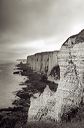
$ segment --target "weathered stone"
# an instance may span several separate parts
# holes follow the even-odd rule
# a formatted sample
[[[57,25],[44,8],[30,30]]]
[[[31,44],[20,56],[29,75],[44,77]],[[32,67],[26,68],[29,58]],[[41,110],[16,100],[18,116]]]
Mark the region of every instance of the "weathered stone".
[[[56,92],[51,96],[47,96],[48,98],[45,103],[45,98],[44,99],[41,97],[45,97],[44,93],[45,91],[37,98],[36,99],[35,98],[33,103],[31,100],[31,105],[29,111],[29,117],[28,119],[32,121],[35,120],[39,121],[40,120],[60,120],[63,113],[65,113],[70,110],[68,109],[76,108],[78,107],[84,94],[83,95],[84,83],[84,30],[79,33],[79,34],[72,36],[65,41],[61,48],[59,52],[54,51],[52,52],[39,53],[34,55],[30,56],[27,57],[27,62],[32,69],[42,73],[47,74],[49,80],[53,81],[58,83],[58,88]],[[51,72],[54,66],[55,67],[59,65],[60,79],[61,80],[57,80],[55,75],[51,75]],[[34,109],[34,111],[31,110],[32,106],[34,106],[34,103],[35,102],[37,103],[37,109]],[[65,110],[64,108],[66,108],[66,112]],[[58,75],[57,73],[56,75]],[[31,114],[32,112],[32,116]],[[33,117],[33,120],[32,119]]]

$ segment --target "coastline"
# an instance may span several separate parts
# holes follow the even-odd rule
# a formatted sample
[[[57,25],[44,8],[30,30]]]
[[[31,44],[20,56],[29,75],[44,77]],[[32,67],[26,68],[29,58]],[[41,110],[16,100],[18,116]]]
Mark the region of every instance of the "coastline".
[[[12,107],[4,108],[0,109],[0,128],[7,128],[5,127],[12,128],[26,128],[27,126],[28,108],[29,110],[30,104],[30,97],[34,95],[33,94],[38,92],[42,93],[43,92],[45,87],[46,87],[46,84],[48,84],[51,90],[56,91],[57,87],[57,84],[53,83],[54,82],[47,81],[47,80],[46,76],[44,76],[41,74],[39,74],[35,72],[31,69],[25,64],[19,64],[15,67],[17,67],[17,71],[13,73],[17,75],[19,72],[22,76],[26,76],[27,77],[26,81],[21,84],[18,85],[21,86],[22,84],[22,89],[16,92],[16,95],[18,98],[14,100],[12,104],[13,104],[14,107]],[[23,88],[23,85],[27,85],[25,86]]]
[[[23,83],[22,85],[22,89],[15,92],[15,96],[17,96],[17,98],[12,102],[12,106],[11,107],[3,108],[0,109],[0,128],[8,128],[6,127],[11,128],[18,128],[22,127],[23,128],[24,127],[25,128],[25,126],[27,118],[27,114],[28,110],[27,111],[28,105],[23,106],[25,105],[24,104],[26,101],[27,100],[24,101],[24,97],[23,99],[22,96],[20,99],[21,93],[19,96],[18,93],[20,93],[25,90],[23,89],[27,87],[25,86],[23,87]],[[19,70],[18,66],[19,65],[16,66],[19,72],[18,73],[23,70],[20,68]],[[25,82],[24,84],[25,85]]]
[[[62,116],[62,121],[60,122],[53,122],[49,123],[43,122],[36,122],[38,123],[33,122],[31,123],[27,122],[28,118],[28,112],[30,105],[30,97],[34,96],[32,95],[38,92],[42,93],[47,85],[49,86],[49,87],[52,91],[56,91],[58,86],[57,84],[49,81],[48,82],[46,76],[38,73],[34,71],[25,64],[18,64],[17,66],[17,70],[19,70],[19,72],[14,74],[18,74],[20,72],[21,75],[27,77],[26,81],[18,85],[23,87],[22,88],[22,89],[16,92],[16,97],[17,95],[18,99],[15,99],[12,104],[15,106],[13,107],[11,107],[0,109],[0,128],[52,128],[67,128],[65,127],[72,128],[79,128],[79,127],[83,128],[84,124],[84,108],[84,104],[81,104],[77,112],[74,116],[74,117],[71,116],[69,121],[66,114]],[[25,85],[24,87],[22,86]],[[69,114],[71,115],[70,112]]]

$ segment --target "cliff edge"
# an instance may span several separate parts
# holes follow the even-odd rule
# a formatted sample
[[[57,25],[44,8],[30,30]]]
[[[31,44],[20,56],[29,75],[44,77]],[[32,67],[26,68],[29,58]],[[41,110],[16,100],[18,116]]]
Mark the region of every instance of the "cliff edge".
[[[32,101],[31,100],[31,105],[29,111],[29,116],[28,121],[46,121],[53,121],[51,120],[57,121],[61,120],[61,118],[64,113],[68,113],[72,109],[78,108],[80,104],[83,99],[84,81],[84,30],[81,31],[81,32],[76,35],[70,37],[65,41],[60,50],[61,51],[56,51],[50,52],[40,53],[30,56],[27,57],[27,63],[33,70],[46,74],[51,81],[58,82],[58,86],[57,91],[50,96],[50,93],[46,93],[49,94],[49,98],[46,100],[45,105],[43,101],[39,100],[38,106],[36,110],[32,107],[34,105]],[[43,95],[37,96],[39,97],[35,99],[36,101],[37,103],[38,99],[44,99],[42,98],[45,93],[42,94]],[[48,91],[50,91],[49,88]],[[59,79],[59,83],[58,81]],[[43,91],[45,92],[45,90]]]

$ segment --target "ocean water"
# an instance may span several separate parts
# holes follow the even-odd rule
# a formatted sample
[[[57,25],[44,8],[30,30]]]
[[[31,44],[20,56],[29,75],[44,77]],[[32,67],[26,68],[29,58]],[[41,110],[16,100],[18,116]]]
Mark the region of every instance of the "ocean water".
[[[26,79],[27,78],[18,74],[14,75],[13,73],[15,70],[14,71],[15,67],[16,64],[11,63],[9,64],[0,64],[0,108],[8,107],[12,106],[12,102],[13,102],[15,98],[17,98],[15,94],[16,91],[21,90],[22,86],[18,85]]]

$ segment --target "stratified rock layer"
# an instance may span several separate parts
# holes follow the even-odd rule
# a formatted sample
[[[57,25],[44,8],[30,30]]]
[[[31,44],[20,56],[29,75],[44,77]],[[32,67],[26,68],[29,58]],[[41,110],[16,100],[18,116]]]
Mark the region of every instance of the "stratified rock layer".
[[[42,72],[47,74],[48,78],[55,82],[58,82],[59,84],[57,91],[50,96],[50,93],[46,93],[48,94],[46,101],[45,103],[45,91],[37,98],[33,100],[31,100],[31,105],[29,111],[29,116],[28,121],[43,121],[60,120],[63,114],[64,113],[68,112],[71,108],[77,108],[79,105],[81,101],[82,98],[83,100],[84,79],[84,30],[79,33],[79,34],[72,36],[66,40],[62,46],[59,52],[54,51],[54,52],[41,53],[30,56],[27,58],[27,62],[30,67],[38,72]],[[57,80],[59,77],[57,77],[58,73],[56,73],[57,69],[56,69],[59,65],[60,77],[60,78],[59,83]],[[35,101],[37,105],[36,108],[38,109],[36,109],[33,107]],[[53,71],[53,74],[50,72]],[[48,92],[50,92],[49,90],[48,88]],[[55,71],[52,70],[55,69]],[[43,96],[44,98],[42,98]]]

